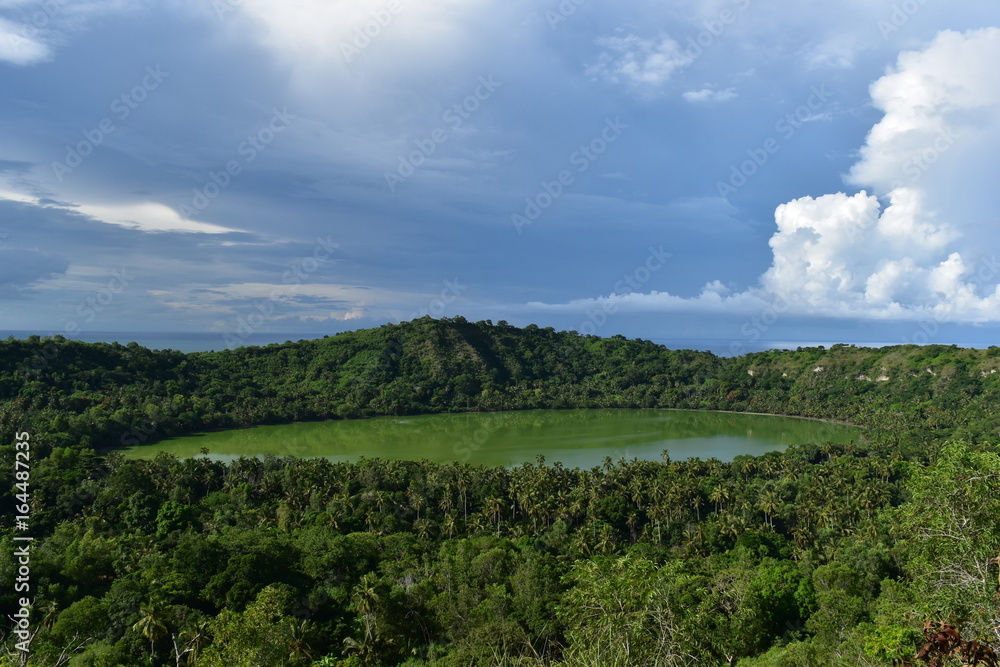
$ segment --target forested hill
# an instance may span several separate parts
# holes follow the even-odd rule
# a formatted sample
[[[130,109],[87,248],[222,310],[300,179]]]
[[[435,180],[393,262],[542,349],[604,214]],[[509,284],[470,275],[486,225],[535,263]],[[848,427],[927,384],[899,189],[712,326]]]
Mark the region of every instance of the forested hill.
[[[1000,641],[996,562],[1000,547],[1000,460],[997,416],[1000,349],[966,350],[948,346],[805,349],[720,358],[706,352],[671,351],[647,341],[591,337],[499,323],[423,319],[304,342],[195,354],[56,339],[0,342],[0,456],[19,481],[0,487],[0,627],[0,665],[22,664],[15,632],[26,592],[14,592],[14,573],[31,581],[32,664],[74,667],[318,667],[605,666],[868,667],[913,664],[996,664]],[[783,413],[842,419],[865,426],[864,443],[802,443],[755,459],[608,462],[586,471],[545,464],[490,468],[455,462],[245,458],[227,464],[204,457],[131,460],[93,450],[155,441],[172,434],[267,422],[423,412],[593,406],[701,408]],[[21,551],[15,513],[31,517],[30,578]]]
[[[707,352],[673,351],[648,341],[587,336],[530,325],[522,329],[501,323],[427,318],[313,340],[208,353],[153,352],[135,344],[90,344],[59,338],[0,342],[0,437],[9,442],[12,431],[30,427],[45,433],[49,445],[104,448],[149,442],[175,434],[264,423],[449,411],[579,407],[663,407],[749,411],[831,418],[891,428],[919,416],[923,431],[964,429],[975,413],[978,432],[997,433],[991,414],[1000,386],[1000,348],[974,350],[938,345],[870,349],[839,346],[759,353],[724,359]]]

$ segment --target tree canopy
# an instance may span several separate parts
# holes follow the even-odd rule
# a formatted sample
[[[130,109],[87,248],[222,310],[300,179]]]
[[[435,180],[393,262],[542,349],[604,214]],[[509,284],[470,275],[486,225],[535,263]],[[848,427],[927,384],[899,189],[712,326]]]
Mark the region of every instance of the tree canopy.
[[[997,398],[1000,349],[966,350],[951,346],[803,349],[721,358],[706,352],[668,350],[649,341],[599,338],[535,327],[425,319],[292,344],[195,354],[43,338],[0,343],[0,449],[13,470],[15,432],[31,432],[33,662],[74,665],[690,665],[873,665],[978,659],[985,665],[999,644],[1000,525]],[[271,422],[433,412],[565,407],[673,407],[754,411],[842,420],[865,427],[861,444],[799,443],[784,452],[733,460],[612,461],[585,471],[537,462],[508,469],[368,458],[353,462],[271,457],[221,463],[204,456],[126,461],[112,450],[124,444],[149,444],[169,435]],[[18,565],[11,536],[15,488],[1,488],[0,574],[8,584]],[[0,614],[7,619],[19,608],[12,585],[0,592]],[[8,624],[3,646],[15,654]]]

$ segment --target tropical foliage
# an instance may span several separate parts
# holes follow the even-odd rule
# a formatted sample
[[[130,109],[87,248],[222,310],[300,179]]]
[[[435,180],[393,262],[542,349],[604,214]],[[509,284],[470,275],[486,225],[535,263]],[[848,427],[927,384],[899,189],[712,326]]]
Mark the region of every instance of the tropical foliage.
[[[671,351],[647,342],[460,320],[424,320],[300,343],[195,354],[40,338],[0,343],[0,450],[12,468],[15,432],[32,433],[32,664],[116,665],[722,665],[775,666],[992,663],[1000,625],[1000,504],[997,406],[1000,349],[966,350],[953,347],[813,348],[721,358],[705,352]],[[801,443],[782,453],[733,460],[610,461],[587,471],[539,461],[511,469],[375,459],[346,463],[294,458],[241,459],[225,465],[206,456],[126,461],[112,448],[200,430],[271,422],[425,412],[600,406],[746,410],[847,420],[865,427],[863,444]],[[8,619],[18,608],[10,577],[18,569],[11,532],[15,490],[2,490],[0,615]]]

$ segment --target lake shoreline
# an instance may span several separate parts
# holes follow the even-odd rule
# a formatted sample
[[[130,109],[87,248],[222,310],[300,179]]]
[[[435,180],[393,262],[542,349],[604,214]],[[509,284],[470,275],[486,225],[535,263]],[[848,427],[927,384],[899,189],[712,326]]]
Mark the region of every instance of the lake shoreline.
[[[665,408],[590,408],[556,409],[534,408],[527,410],[449,412],[414,415],[392,415],[359,419],[326,419],[217,430],[173,437],[117,451],[129,458],[149,458],[163,452],[184,458],[196,457],[202,448],[219,457],[320,457],[344,460],[371,458],[471,462],[475,464],[507,466],[518,465],[539,455],[569,466],[590,467],[596,458],[658,460],[666,449],[674,459],[718,458],[726,462],[739,455],[758,456],[807,443],[863,441],[860,428],[823,420],[763,413]]]
[[[852,427],[863,431],[866,427],[862,425],[849,422],[817,417],[811,417],[798,415],[741,411],[719,410],[707,410],[691,409],[692,411],[703,412],[709,412],[727,414],[735,414],[761,416],[770,416],[814,421]],[[642,409],[679,410],[689,410],[686,408],[638,408]]]
[[[144,447],[174,439],[229,431],[246,430],[266,426],[273,426],[335,422],[360,421],[375,419],[420,417],[424,416],[470,414],[497,414],[536,411],[609,410],[634,410],[696,412],[772,417],[807,420],[855,428],[863,431],[867,427],[859,424],[831,419],[790,414],[708,409],[654,407],[650,408],[634,407],[597,407],[585,408],[579,407],[557,408],[534,407],[528,408],[505,410],[472,410],[437,412],[430,412],[402,415],[374,415],[340,418],[330,418],[311,420],[301,420],[286,422],[273,422],[206,430],[192,433],[170,436],[138,445]],[[103,451],[121,451],[120,446]]]

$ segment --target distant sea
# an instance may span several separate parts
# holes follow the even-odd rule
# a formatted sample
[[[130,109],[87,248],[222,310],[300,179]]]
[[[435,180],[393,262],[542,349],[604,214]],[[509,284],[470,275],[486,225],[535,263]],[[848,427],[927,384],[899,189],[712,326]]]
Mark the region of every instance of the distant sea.
[[[170,349],[182,352],[194,352],[231,349],[220,333],[156,332],[88,332],[66,337],[85,342],[102,342],[109,343],[116,342],[124,345],[133,342],[150,349]],[[289,341],[322,338],[323,334],[309,333],[256,333],[246,340],[245,345],[261,346]],[[0,337],[5,338],[12,336],[19,339],[24,339],[33,334],[45,336],[46,332],[0,330]]]
[[[839,343],[843,343],[857,347],[877,348],[902,344],[902,341],[890,341],[852,342],[825,340],[800,340],[796,341],[780,340],[758,340],[754,342],[740,339],[653,338],[650,341],[674,350],[687,350],[708,351],[723,357],[739,356],[745,354],[770,350],[783,349],[794,350],[798,348],[817,347],[821,346],[827,348]]]
[[[85,332],[72,337],[85,342],[115,342],[125,345],[133,341],[149,349],[171,349],[186,353],[204,351],[230,349],[221,333],[154,332]],[[663,345],[670,349],[685,349],[711,352],[719,356],[731,356],[774,349],[794,349],[801,347],[831,346],[837,341],[776,341],[758,340],[753,343],[728,339],[668,338],[652,338],[652,342]],[[256,333],[245,341],[245,345],[262,346],[275,343],[323,338],[323,334],[311,333]],[[0,330],[0,337],[5,338],[10,335],[22,340],[33,334],[45,336],[46,332]],[[878,347],[899,344],[898,342],[874,342],[852,343],[858,347]]]
[[[758,340],[754,342],[743,340],[723,339],[659,338],[651,338],[652,342],[663,345],[669,349],[679,350],[683,349],[712,352],[718,356],[726,357],[739,356],[745,354],[770,350],[783,349],[794,350],[798,348],[817,347],[821,346],[827,348],[844,341],[818,340],[801,340],[797,341],[779,340]],[[895,342],[847,342],[846,344],[858,347],[867,347],[876,348],[901,344],[899,340]]]

